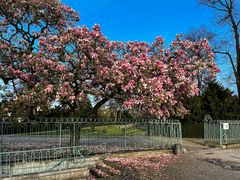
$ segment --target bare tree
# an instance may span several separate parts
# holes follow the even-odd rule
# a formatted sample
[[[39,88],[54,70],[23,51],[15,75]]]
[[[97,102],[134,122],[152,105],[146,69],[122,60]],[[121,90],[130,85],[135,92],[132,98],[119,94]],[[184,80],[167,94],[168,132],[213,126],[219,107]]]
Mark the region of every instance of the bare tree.
[[[215,33],[210,30],[207,27],[203,26],[199,26],[201,27],[191,28],[189,31],[184,37],[185,39],[195,42],[200,41],[202,39],[206,39],[211,43],[212,43],[216,35]]]
[[[207,27],[203,26],[199,26],[201,27],[191,28],[188,32],[184,37],[184,39],[189,40],[194,42],[198,42],[199,41],[202,39],[206,39],[210,42],[213,47],[215,43],[214,43],[216,35],[215,33],[210,30]],[[204,77],[204,73],[200,73],[200,71],[197,78],[198,86],[199,90],[200,88],[200,92],[202,92],[204,90],[205,86]]]
[[[236,80],[236,84],[238,95],[239,98],[240,96],[240,43],[239,38],[240,31],[239,33],[240,15],[240,1],[238,0],[199,0],[201,4],[203,4],[208,7],[214,9],[217,14],[217,23],[221,25],[228,25],[228,26],[230,30],[233,34],[234,40],[234,53],[229,49],[231,48],[217,49],[216,48],[215,53],[221,54],[226,56],[229,60],[231,64],[234,75]],[[229,41],[231,42],[231,38]]]

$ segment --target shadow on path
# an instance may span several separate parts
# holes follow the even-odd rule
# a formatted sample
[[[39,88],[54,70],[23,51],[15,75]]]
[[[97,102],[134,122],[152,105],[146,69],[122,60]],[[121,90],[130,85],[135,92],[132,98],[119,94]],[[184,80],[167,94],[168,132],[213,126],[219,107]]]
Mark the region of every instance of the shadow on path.
[[[203,139],[183,139],[183,149],[185,149],[185,153],[181,155],[178,161],[170,166],[166,167],[165,171],[166,175],[170,180],[174,179],[179,180],[216,180],[214,179],[221,180],[240,180],[240,148],[236,149],[230,149],[224,150],[217,148],[210,148],[203,146]]]

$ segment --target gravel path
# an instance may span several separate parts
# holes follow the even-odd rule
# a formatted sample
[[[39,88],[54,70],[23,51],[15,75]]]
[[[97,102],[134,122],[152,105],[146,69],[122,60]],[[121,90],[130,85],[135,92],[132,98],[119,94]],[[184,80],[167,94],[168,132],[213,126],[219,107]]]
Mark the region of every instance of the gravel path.
[[[187,140],[183,140],[183,147],[187,152],[180,156],[179,160],[175,163],[169,166],[165,169],[166,176],[171,180],[175,179],[178,180],[236,180],[240,180],[240,149],[232,149],[224,150],[216,148],[207,148],[198,143]]]

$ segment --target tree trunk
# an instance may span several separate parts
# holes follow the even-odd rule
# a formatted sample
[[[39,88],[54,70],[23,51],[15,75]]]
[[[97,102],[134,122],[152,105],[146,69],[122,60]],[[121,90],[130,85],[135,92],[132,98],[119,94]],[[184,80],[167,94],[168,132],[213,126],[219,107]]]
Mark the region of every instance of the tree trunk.
[[[238,94],[239,99],[240,97],[240,50],[239,33],[239,28],[238,30],[239,22],[240,21],[236,22],[235,20],[232,13],[232,8],[231,11],[228,11],[229,13],[230,18],[232,26],[234,33],[235,41],[236,57],[237,69],[236,82]]]
[[[91,116],[96,117],[98,117],[98,112],[99,108],[103,105],[109,100],[111,99],[109,98],[106,98],[102,99],[95,105],[93,109],[92,114]]]
[[[237,82],[236,81],[237,85],[238,96],[240,99],[240,49],[239,45],[240,47],[239,42],[240,44],[239,39],[239,35],[238,32],[235,36],[236,40],[236,50],[237,58],[236,56],[237,64],[237,75],[236,80]]]
[[[238,98],[240,98],[240,66],[238,69],[238,74],[236,78],[237,83],[235,84],[237,84],[237,88]],[[240,64],[240,63],[239,62],[239,64]]]
[[[152,128],[150,123],[147,123],[147,136],[151,136],[152,134]]]
[[[80,143],[80,134],[81,126],[79,124],[73,123],[72,125],[71,123],[70,130],[70,146],[78,146],[82,145]]]

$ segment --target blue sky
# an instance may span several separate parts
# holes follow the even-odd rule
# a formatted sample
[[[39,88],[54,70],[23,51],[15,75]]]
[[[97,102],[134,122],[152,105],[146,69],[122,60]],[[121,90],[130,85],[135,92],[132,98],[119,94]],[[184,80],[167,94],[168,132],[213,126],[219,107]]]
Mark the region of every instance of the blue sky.
[[[72,0],[62,0],[63,3],[68,5],[80,13],[80,17],[81,19],[79,25],[85,24],[86,26],[90,28],[96,23],[101,25],[103,33],[111,40],[128,41],[132,41],[136,40],[141,41],[152,42],[156,36],[161,35],[165,39],[167,44],[168,44],[174,39],[176,34],[188,32],[191,27],[197,27],[203,25],[210,26],[212,19],[211,11],[204,7],[199,5],[197,0],[78,0],[80,1]]]

